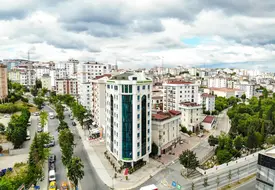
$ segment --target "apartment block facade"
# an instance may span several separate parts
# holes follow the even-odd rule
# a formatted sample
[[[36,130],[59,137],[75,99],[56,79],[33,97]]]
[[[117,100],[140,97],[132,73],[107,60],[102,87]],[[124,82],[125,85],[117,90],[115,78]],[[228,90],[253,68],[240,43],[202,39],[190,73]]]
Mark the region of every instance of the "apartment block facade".
[[[163,86],[164,90],[163,99],[163,109],[164,111],[175,110],[179,110],[179,104],[182,102],[198,102],[198,93],[199,85],[191,82],[179,81],[169,81],[171,82],[164,83]]]
[[[68,94],[75,96],[79,95],[78,94],[78,86],[77,79],[72,78],[70,79],[56,79],[56,86],[55,84],[56,88],[56,93],[61,95]]]
[[[131,73],[127,72],[114,76],[107,81],[106,86],[106,145],[107,149],[118,161],[122,161],[124,164],[133,166],[136,162],[141,160],[145,161],[149,161],[149,155],[151,152],[151,114],[152,79],[147,77],[142,73]]]
[[[8,94],[8,79],[7,66],[3,64],[0,64],[0,101],[5,100],[3,99],[7,98]]]

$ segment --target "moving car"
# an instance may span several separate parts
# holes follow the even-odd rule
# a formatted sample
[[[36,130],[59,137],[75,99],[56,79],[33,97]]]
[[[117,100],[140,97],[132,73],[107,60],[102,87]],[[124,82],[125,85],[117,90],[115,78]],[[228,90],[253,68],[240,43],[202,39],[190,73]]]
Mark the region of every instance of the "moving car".
[[[56,190],[57,189],[56,182],[55,181],[51,181],[49,185],[49,190]]]
[[[53,140],[55,139],[51,140],[49,144],[45,144],[44,147],[47,148],[55,146],[55,141]]]
[[[56,161],[56,157],[53,153],[51,156],[50,154],[48,161],[49,159],[49,163],[54,163]]]
[[[53,162],[51,163],[49,163],[49,171],[52,170],[54,170],[55,172],[56,168],[55,163]]]
[[[54,119],[55,117],[53,112],[50,112],[49,115],[50,119]]]
[[[158,190],[157,186],[153,184],[146,186],[140,188],[140,190]]]
[[[68,189],[68,184],[66,182],[62,182],[61,186],[61,190],[68,190],[69,188]]]
[[[41,114],[39,112],[35,112],[34,115],[35,116],[39,116]]]
[[[43,128],[38,126],[37,129],[37,131],[38,133],[43,132]]]
[[[54,170],[50,170],[49,173],[49,181],[51,182],[52,181],[56,181],[56,177],[55,172]]]
[[[31,139],[30,134],[29,128],[28,130],[27,128],[26,135],[26,140],[30,140]]]
[[[76,126],[76,124],[73,120],[72,125],[75,126]]]

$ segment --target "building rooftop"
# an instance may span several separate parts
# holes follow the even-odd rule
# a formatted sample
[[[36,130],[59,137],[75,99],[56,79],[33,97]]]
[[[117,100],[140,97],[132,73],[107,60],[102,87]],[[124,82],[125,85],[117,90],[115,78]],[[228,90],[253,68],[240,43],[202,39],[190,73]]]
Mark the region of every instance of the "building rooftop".
[[[212,123],[213,122],[215,118],[212,116],[206,116],[202,122],[207,123]]]
[[[214,91],[220,91],[227,92],[231,92],[240,91],[240,89],[236,89],[226,88],[207,88]]]
[[[179,111],[173,110],[171,110],[167,112],[158,111],[156,114],[152,114],[152,120],[161,121],[163,121],[171,118],[181,114],[181,112]]]
[[[201,105],[194,102],[183,102],[179,104],[182,105],[189,107],[192,107],[201,106]]]
[[[110,80],[129,80],[129,77],[132,76],[133,76],[133,78],[132,80],[151,80],[151,79],[145,76],[144,73],[140,72],[125,72],[120,74],[119,74],[111,77]],[[135,76],[136,79],[134,79]]]
[[[111,78],[110,77],[113,75],[109,74],[105,74],[103,75],[94,77],[96,78],[94,79],[99,79],[105,77]]]
[[[201,94],[202,97],[211,97],[209,98],[214,97],[216,97],[214,95],[206,93]]]
[[[194,84],[191,82],[183,81],[177,80],[173,81],[168,81],[167,84]]]

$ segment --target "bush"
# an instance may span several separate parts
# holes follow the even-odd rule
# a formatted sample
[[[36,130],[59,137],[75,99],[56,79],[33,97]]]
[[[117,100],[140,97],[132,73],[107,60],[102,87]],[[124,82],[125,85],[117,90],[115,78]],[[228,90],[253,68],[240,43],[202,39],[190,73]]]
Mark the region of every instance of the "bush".
[[[181,127],[181,132],[186,133],[188,133],[188,131],[186,127]]]
[[[13,113],[23,110],[25,107],[21,105],[16,105],[11,103],[7,103],[5,104],[0,104],[0,113]]]
[[[190,129],[187,133],[189,134],[187,135],[191,135],[193,133]]]

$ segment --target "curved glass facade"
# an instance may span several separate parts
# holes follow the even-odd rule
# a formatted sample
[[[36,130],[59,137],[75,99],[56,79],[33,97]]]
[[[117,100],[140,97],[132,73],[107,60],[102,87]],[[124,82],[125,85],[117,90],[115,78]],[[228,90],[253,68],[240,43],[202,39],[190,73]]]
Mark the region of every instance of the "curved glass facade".
[[[132,160],[132,155],[133,157],[132,150],[133,141],[132,136],[133,136],[132,132],[133,122],[132,103],[133,98],[132,95],[122,95],[122,156],[123,160]]]
[[[146,95],[144,95],[142,96],[141,105],[141,111],[142,109],[141,118],[141,149],[142,155],[143,157],[146,153],[146,149],[147,145],[146,147],[147,131],[147,100]]]

